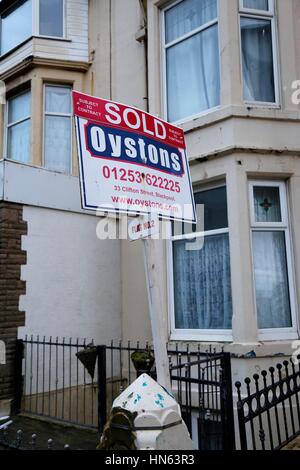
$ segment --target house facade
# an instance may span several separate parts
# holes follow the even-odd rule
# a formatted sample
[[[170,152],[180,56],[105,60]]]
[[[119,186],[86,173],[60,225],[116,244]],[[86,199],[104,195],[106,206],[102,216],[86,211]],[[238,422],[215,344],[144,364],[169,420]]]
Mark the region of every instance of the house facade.
[[[78,167],[71,113],[70,93],[72,89],[136,106],[184,128],[196,203],[204,205],[204,232],[196,233],[196,240],[205,236],[202,250],[186,250],[186,236],[174,236],[163,243],[164,300],[161,307],[166,341],[199,345],[204,351],[209,345],[232,352],[233,379],[237,380],[276,363],[279,357],[290,357],[299,347],[300,257],[300,140],[299,125],[300,35],[300,0],[182,0],[176,1],[140,0],[27,0],[1,3],[1,43],[0,76],[5,85],[6,103],[2,106],[0,180],[1,305],[0,332],[7,345],[7,365],[2,370],[0,398],[8,398],[13,384],[13,348],[17,335],[32,334],[63,336],[93,337],[97,343],[119,338],[146,341],[151,338],[141,244],[124,240],[98,240],[96,236],[97,217],[81,210],[78,177]],[[10,35],[12,26],[19,34]]]

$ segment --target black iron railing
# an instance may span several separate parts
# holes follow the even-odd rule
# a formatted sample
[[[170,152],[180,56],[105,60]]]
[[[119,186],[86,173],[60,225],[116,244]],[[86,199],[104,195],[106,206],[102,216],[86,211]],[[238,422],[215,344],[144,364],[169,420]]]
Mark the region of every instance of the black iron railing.
[[[21,411],[30,414],[48,417],[59,421],[63,421],[93,428],[101,427],[104,413],[106,413],[105,386],[105,370],[106,360],[105,347],[97,346],[98,372],[95,379],[87,371],[76,355],[81,349],[85,349],[89,343],[85,340],[81,341],[64,338],[60,341],[58,337],[49,339],[37,337],[35,338],[26,336],[24,340],[18,340],[18,348],[19,356],[17,360],[18,370],[22,370],[22,385],[17,381],[15,405],[15,412]],[[103,412],[99,417],[98,405],[101,400]]]
[[[288,361],[284,361],[283,364],[277,364],[276,368],[270,367],[268,372],[263,370],[260,377],[257,373],[253,375],[253,382],[248,376],[244,381],[245,385],[244,388],[240,382],[236,382],[238,397],[237,407],[238,413],[240,441],[242,450],[277,450],[284,447],[300,434],[300,369],[299,364],[300,356],[298,356],[298,362],[293,358]]]
[[[45,416],[53,419],[77,424],[102,430],[113,401],[140,373],[135,368],[131,357],[133,352],[143,350],[154,354],[152,347],[149,343],[111,341],[109,345],[95,346],[93,341],[84,340],[35,338],[31,336],[19,341],[19,352],[24,348],[23,359],[20,355],[18,370],[22,364],[23,393],[16,391],[16,410],[31,414]],[[183,348],[177,344],[167,345],[173,393],[181,406],[184,419],[194,439],[198,444],[200,449],[234,449],[234,434],[230,354],[217,351],[210,349],[203,352],[198,345],[196,349],[187,345]],[[97,364],[94,377],[90,376],[78,358],[78,353],[89,345],[96,348]],[[149,373],[156,379],[155,365]],[[16,389],[21,388],[20,383]]]

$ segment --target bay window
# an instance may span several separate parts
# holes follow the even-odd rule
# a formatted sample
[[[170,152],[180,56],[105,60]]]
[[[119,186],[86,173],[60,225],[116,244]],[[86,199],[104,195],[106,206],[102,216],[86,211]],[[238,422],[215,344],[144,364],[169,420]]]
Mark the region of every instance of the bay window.
[[[43,36],[56,38],[60,38],[64,37],[64,8],[65,10],[64,0],[20,0],[15,2],[12,6],[3,12],[0,19],[1,23],[1,55],[5,54],[16,47],[21,44],[32,36]]]
[[[50,170],[66,173],[71,173],[71,143],[72,139],[71,114],[71,87],[54,85],[45,85],[44,102],[44,167]]]
[[[256,302],[257,320],[261,338],[275,339],[276,333],[280,339],[292,337],[296,334],[295,317],[293,275],[291,256],[291,248],[289,234],[288,218],[285,183],[281,182],[258,182],[250,182],[250,196],[253,263]]]
[[[172,122],[182,120],[197,115],[206,110],[218,106],[220,102],[219,42],[218,35],[218,15],[217,0],[181,0],[163,10],[163,19],[165,87],[166,109],[167,119]]]
[[[231,339],[232,317],[231,278],[230,269],[229,236],[227,209],[226,186],[215,188],[195,193],[195,204],[204,204],[204,232],[174,236],[174,230],[170,250],[170,297],[172,332],[174,339],[199,339],[203,338],[226,339]],[[187,249],[187,243],[204,236],[204,243],[202,249]]]
[[[240,17],[241,39],[241,52],[243,79],[244,99],[247,102],[278,103],[277,69],[275,31],[275,19],[274,0],[240,0]]]
[[[7,99],[7,118],[6,141],[6,158],[25,163],[30,162],[31,140],[31,94],[30,89]]]
[[[20,44],[31,36],[32,36],[32,0],[18,1],[1,15],[1,55],[2,55]]]

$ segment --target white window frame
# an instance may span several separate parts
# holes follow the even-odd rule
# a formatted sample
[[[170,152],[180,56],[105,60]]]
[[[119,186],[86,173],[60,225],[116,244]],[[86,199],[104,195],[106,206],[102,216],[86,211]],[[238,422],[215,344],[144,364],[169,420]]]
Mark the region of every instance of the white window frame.
[[[51,36],[41,35],[39,31],[39,4],[40,4],[39,0],[32,0],[32,7],[31,30],[31,34],[29,37],[19,44],[18,44],[11,49],[7,51],[3,54],[1,53],[0,57],[9,53],[31,38],[34,37],[38,37],[55,40],[67,40],[66,15],[66,4],[67,0],[63,0],[63,36]],[[16,0],[16,2],[6,9],[2,13],[0,17],[0,29],[1,27],[2,17],[4,13],[13,7],[13,6],[17,6],[20,0]]]
[[[294,271],[292,248],[289,225],[289,213],[286,183],[282,181],[258,180],[250,180],[249,185],[250,217],[251,227],[251,240],[252,262],[253,265],[253,232],[279,231],[284,232],[285,237],[287,268],[288,282],[292,327],[282,328],[258,329],[258,335],[259,340],[271,341],[274,340],[292,340],[298,338],[297,306],[295,280]],[[279,187],[279,192],[282,221],[269,223],[265,222],[255,222],[254,197],[253,188],[257,186],[266,187]],[[253,268],[253,282],[256,318],[258,322],[257,313],[256,290],[254,267]]]
[[[46,38],[56,40],[60,40],[67,39],[66,34],[66,1],[68,0],[63,0],[63,19],[62,17],[63,25],[63,34],[62,36],[58,36],[44,35],[40,34],[40,24],[39,20],[40,14],[40,1],[38,0],[32,0],[33,2],[33,26],[34,24],[33,30],[36,34],[35,35],[42,38]]]
[[[13,51],[22,44],[28,41],[34,34],[34,5],[36,0],[32,0],[32,6],[31,4],[32,9],[31,28],[31,35],[29,36],[20,43],[3,53],[2,54],[2,49],[0,44],[0,58],[7,55],[8,54],[12,51]],[[1,32],[2,24],[2,19],[3,15],[5,15],[7,11],[11,10],[13,11],[17,5],[21,3],[21,0],[16,0],[16,1],[2,12],[0,16],[0,30]]]
[[[216,24],[219,25],[219,0],[217,0],[217,17],[213,20],[178,38],[174,40],[167,44],[165,42],[165,12],[176,5],[184,1],[185,0],[177,0],[168,5],[162,9],[160,13],[161,21],[160,29],[161,33],[161,72],[162,94],[161,100],[163,105],[163,115],[166,120],[168,119],[168,111],[167,88],[166,52],[168,48],[189,38],[203,31]],[[220,109],[220,103],[219,105],[208,109],[193,115],[188,116],[180,120],[174,121],[173,124],[181,124],[190,121],[199,117],[203,116]],[[219,60],[220,72],[221,75],[220,51],[220,40],[219,27],[218,29]],[[221,83],[221,76],[220,77],[220,85]]]
[[[15,159],[8,156],[8,129],[16,125],[32,119],[32,92],[31,88],[27,88],[27,89],[21,91],[8,97],[6,101],[5,112],[5,133],[4,138],[3,155],[3,159],[6,160],[19,163],[23,165],[30,165],[31,161],[30,159],[28,162],[19,162],[21,161]],[[9,106],[10,100],[11,100],[23,94],[28,93],[26,92],[30,92],[31,108],[31,113],[27,116],[19,120],[15,121],[11,123],[8,123]],[[30,134],[30,144],[32,140],[31,136],[31,132]]]
[[[242,81],[243,102],[250,107],[280,108],[281,99],[280,92],[280,87],[279,52],[277,28],[277,20],[275,0],[269,0],[269,9],[268,11],[252,9],[243,7],[243,0],[239,0],[239,31],[240,53],[240,65]],[[274,82],[274,87],[275,101],[273,102],[254,101],[244,100],[244,81],[243,66],[242,47],[241,24],[241,18],[246,18],[267,20],[271,21],[272,41],[273,66]]]
[[[178,329],[175,325],[175,313],[174,290],[174,277],[173,254],[173,242],[177,240],[186,240],[203,237],[208,236],[224,234],[229,234],[229,226],[225,228],[188,234],[172,236],[171,222],[168,229],[167,254],[167,275],[169,323],[170,339],[177,341],[196,341],[227,342],[232,342],[233,338],[232,329]],[[226,186],[223,182],[222,184],[210,186],[200,189],[195,189],[195,193],[220,188]],[[232,290],[232,283],[231,285],[231,292]]]
[[[42,157],[42,167],[48,171],[50,171],[61,174],[72,175],[73,171],[73,138],[72,123],[73,119],[72,114],[72,106],[69,113],[46,112],[46,87],[53,87],[68,88],[71,94],[72,89],[72,85],[56,83],[49,83],[45,82],[43,85],[43,137],[42,142],[43,146]],[[48,169],[45,165],[45,117],[47,116],[66,117],[70,117],[71,126],[70,127],[70,164],[68,173],[55,171],[55,170]]]

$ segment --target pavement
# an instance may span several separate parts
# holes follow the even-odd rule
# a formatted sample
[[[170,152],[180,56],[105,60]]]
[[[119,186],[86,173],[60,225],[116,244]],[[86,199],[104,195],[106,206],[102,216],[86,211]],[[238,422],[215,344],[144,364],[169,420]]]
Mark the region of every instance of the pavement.
[[[22,415],[12,416],[13,424],[8,428],[6,438],[9,443],[16,444],[19,429],[22,430],[21,448],[25,449],[48,450],[48,440],[53,439],[50,447],[54,450],[63,450],[66,444],[70,450],[94,450],[99,442],[99,435],[97,431],[92,429],[87,429],[54,422]],[[5,450],[5,447],[1,445],[1,440],[3,436],[0,431],[0,450]],[[35,445],[32,444],[32,435],[36,434]]]
[[[300,436],[299,436],[295,439],[282,449],[283,450],[300,450]]]

